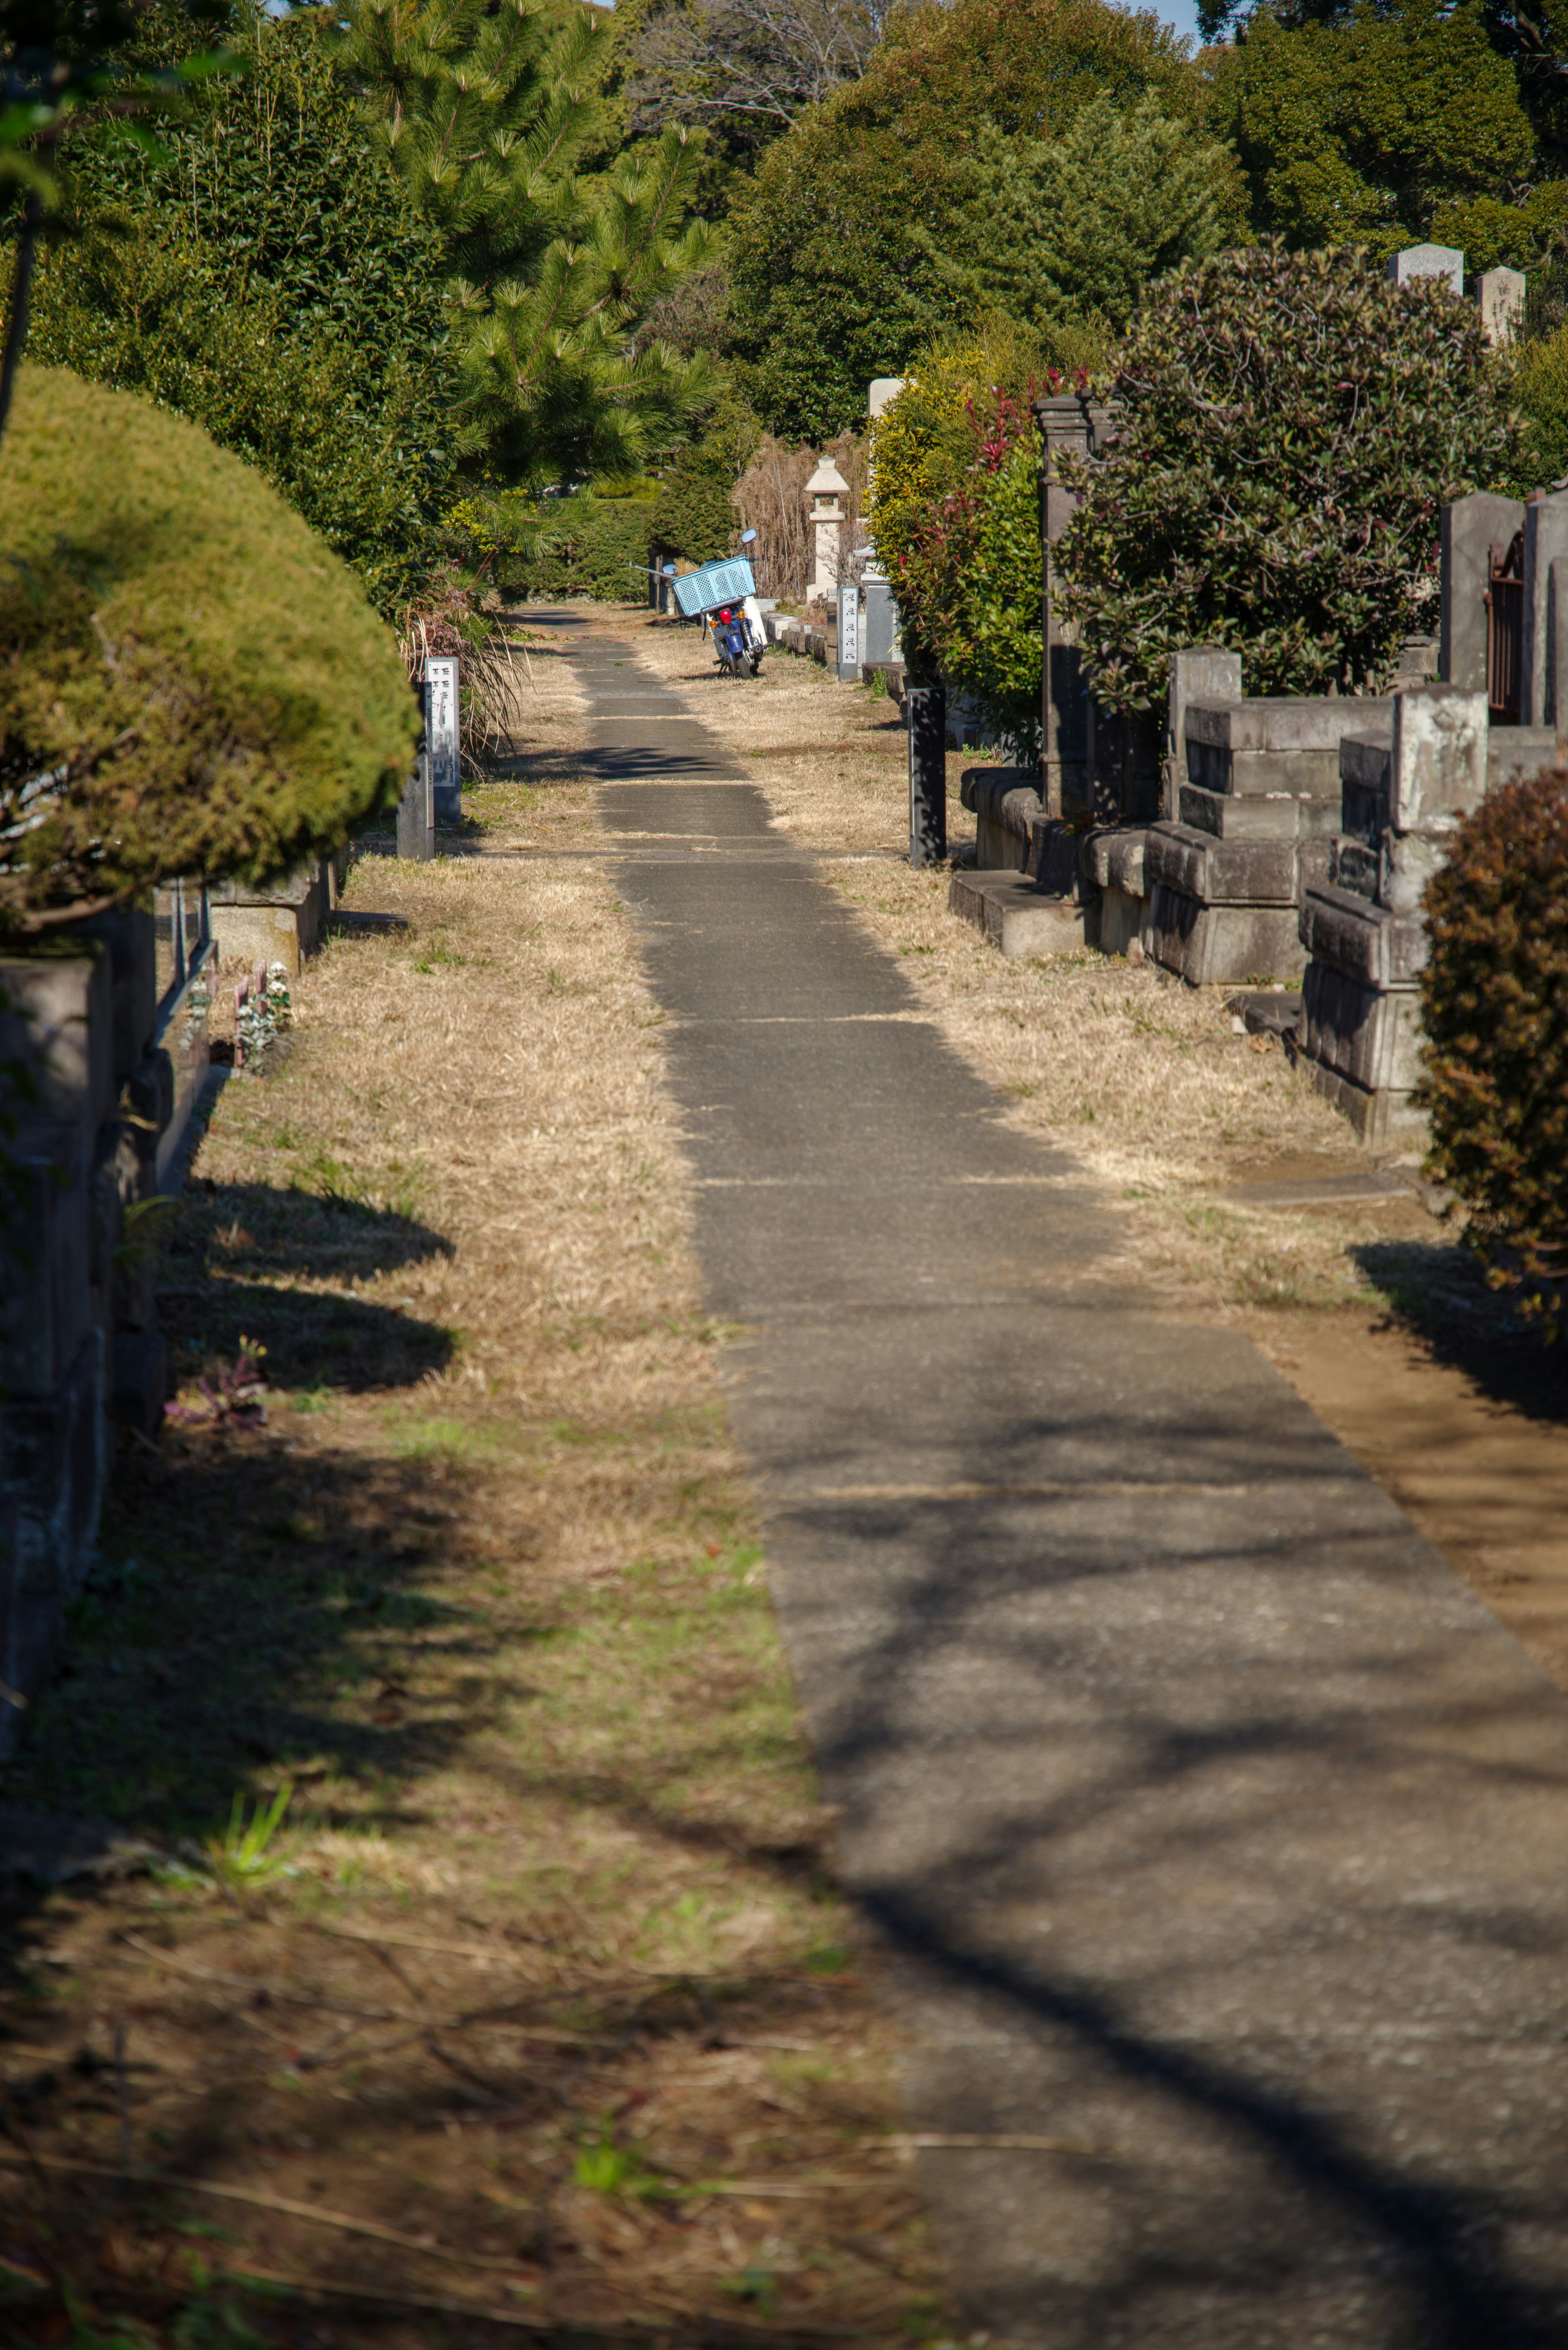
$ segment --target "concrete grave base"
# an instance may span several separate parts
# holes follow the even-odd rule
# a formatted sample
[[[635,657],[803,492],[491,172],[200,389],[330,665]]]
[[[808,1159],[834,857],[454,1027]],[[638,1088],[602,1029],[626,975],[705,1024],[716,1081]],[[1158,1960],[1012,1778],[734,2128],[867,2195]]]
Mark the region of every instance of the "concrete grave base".
[[[1098,910],[1097,934],[1094,941],[1106,955],[1126,956],[1136,944],[1142,952],[1142,938],[1148,920],[1149,907],[1147,899],[1110,884],[1102,891]]]
[[[297,976],[304,960],[320,942],[330,905],[329,868],[325,863],[304,868],[275,891],[248,891],[235,883],[214,889],[211,894],[211,923],[219,955],[224,961],[282,962],[289,976]]]
[[[1305,966],[1294,905],[1210,905],[1158,882],[1153,889],[1148,926],[1148,949],[1155,961],[1195,984],[1232,983],[1256,978],[1295,978]]]
[[[1341,1073],[1303,1055],[1300,1061],[1315,1090],[1342,1111],[1361,1141],[1375,1149],[1407,1141],[1423,1146],[1430,1137],[1426,1115],[1411,1105],[1407,1092],[1394,1088],[1366,1089]]]
[[[971,923],[1005,957],[1029,957],[1075,951],[1095,941],[1086,934],[1086,918],[1092,921],[1094,910],[1064,899],[1043,896],[1028,876],[1020,872],[955,872],[950,889],[949,911]]]

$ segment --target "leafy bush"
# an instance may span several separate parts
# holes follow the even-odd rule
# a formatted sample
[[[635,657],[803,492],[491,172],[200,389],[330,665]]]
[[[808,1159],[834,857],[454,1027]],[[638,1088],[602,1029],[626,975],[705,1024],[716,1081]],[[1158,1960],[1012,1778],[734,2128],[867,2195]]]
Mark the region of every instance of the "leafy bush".
[[[1107,453],[1083,465],[1084,504],[1053,552],[1096,696],[1121,712],[1164,703],[1171,650],[1201,643],[1241,650],[1251,692],[1357,692],[1376,687],[1391,670],[1403,637],[1432,629],[1439,594],[1436,558],[1440,503],[1510,475],[1516,442],[1502,400],[1507,378],[1490,355],[1477,312],[1433,279],[1397,288],[1355,253],[1288,255],[1277,244],[1215,257],[1162,281],[1135,320],[1112,383],[1123,417]]]
[[[21,371],[0,484],[0,920],[44,920],[72,906],[129,899],[172,874],[267,878],[339,842],[352,823],[401,788],[420,726],[395,641],[348,571],[254,472],[186,421],[59,370],[29,367]]]
[[[1568,324],[1563,324],[1549,336],[1523,344],[1517,356],[1512,384],[1512,400],[1521,421],[1521,448],[1515,486],[1521,495],[1568,474]]]
[[[639,602],[645,601],[655,500],[642,497],[602,499],[585,492],[535,507],[545,535],[538,556],[511,572],[511,579],[532,596],[587,595],[602,601]]]
[[[1426,893],[1431,956],[1421,986],[1426,1074],[1417,1096],[1430,1115],[1433,1139],[1429,1167],[1469,1209],[1467,1238],[1487,1260],[1493,1285],[1521,1288],[1525,1305],[1556,1331],[1568,1296],[1568,768],[1561,766],[1492,791],[1459,826],[1452,854]]]
[[[698,564],[730,554],[741,525],[731,495],[731,468],[702,444],[685,451],[665,472],[651,515],[652,542]]]
[[[969,695],[993,739],[1011,741],[1022,759],[1035,757],[1039,748],[1042,573],[1038,496],[1039,442],[1028,405],[1036,392],[1059,380],[1040,344],[997,327],[987,336],[933,348],[872,428],[875,492],[870,520],[876,547],[893,584],[906,650],[913,666],[938,671],[950,690]]]

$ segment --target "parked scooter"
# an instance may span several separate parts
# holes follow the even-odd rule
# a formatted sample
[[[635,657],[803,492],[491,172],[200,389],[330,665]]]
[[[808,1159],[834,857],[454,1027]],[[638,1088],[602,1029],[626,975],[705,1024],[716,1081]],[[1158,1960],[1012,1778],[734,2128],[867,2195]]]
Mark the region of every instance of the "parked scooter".
[[[738,678],[756,676],[768,641],[751,565],[743,556],[713,561],[683,577],[673,577],[673,567],[666,566],[678,607],[686,618],[700,618],[704,629],[711,635],[720,672]],[[747,530],[741,539],[743,547],[755,541],[756,530]]]
[[[708,617],[719,665],[722,673],[738,678],[756,676],[766,642],[755,598],[746,598],[738,604],[720,606]]]

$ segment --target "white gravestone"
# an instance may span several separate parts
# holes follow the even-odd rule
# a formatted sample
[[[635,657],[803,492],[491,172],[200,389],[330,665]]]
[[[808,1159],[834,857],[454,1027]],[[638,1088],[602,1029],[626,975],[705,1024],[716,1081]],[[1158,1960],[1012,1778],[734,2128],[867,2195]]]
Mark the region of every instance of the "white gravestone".
[[[838,593],[838,679],[858,681],[861,676],[860,627],[860,590],[857,581],[840,583]]]
[[[426,745],[429,753],[435,825],[453,827],[461,822],[461,775],[459,729],[459,660],[455,657],[427,657],[424,668]]]
[[[1464,257],[1461,250],[1428,243],[1399,250],[1390,257],[1387,265],[1387,276],[1395,284],[1403,286],[1422,278],[1436,277],[1446,279],[1455,295],[1463,297]]]

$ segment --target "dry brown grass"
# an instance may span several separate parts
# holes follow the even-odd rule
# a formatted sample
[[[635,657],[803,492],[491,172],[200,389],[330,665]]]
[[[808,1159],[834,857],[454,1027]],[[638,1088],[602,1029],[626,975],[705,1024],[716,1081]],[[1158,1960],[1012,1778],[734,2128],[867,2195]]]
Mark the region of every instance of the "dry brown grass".
[[[171,1856],[152,1877],[13,1896],[5,2080],[44,2182],[5,2170],[16,2258],[165,2343],[216,2342],[244,2270],[288,2275],[317,2296],[274,2310],[244,2293],[244,2318],[266,2341],[408,2344],[483,2339],[463,2310],[683,2343],[815,2338],[825,2325],[889,2344],[926,2334],[937,2307],[919,2215],[890,2129],[890,2035],[841,1901],[716,1382],[721,1333],[701,1315],[657,1030],[622,911],[596,863],[512,853],[586,842],[587,799],[572,774],[574,699],[557,667],[529,779],[492,786],[461,853],[426,868],[362,858],[340,931],[295,989],[296,1028],[260,1078],[233,1081],[221,1097],[166,1258],[162,1314],[192,1403],[247,1340],[266,1348],[267,1425],[196,1420],[121,1464],[99,1574],[6,1792],[14,1806],[114,1816]],[[201,1859],[236,1790],[295,1790],[270,1856],[295,1873],[223,1887]],[[60,2291],[13,2275],[0,2330],[16,2342],[59,2340]],[[117,2189],[123,2119],[134,2163],[191,2184]],[[275,2208],[278,2198],[393,2231],[395,2242]]]

